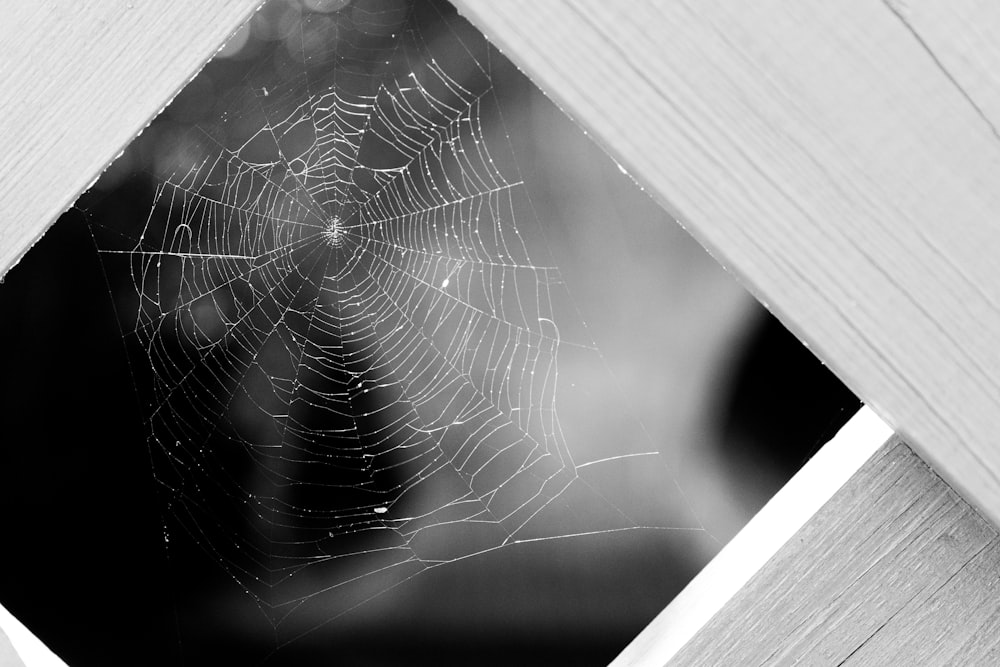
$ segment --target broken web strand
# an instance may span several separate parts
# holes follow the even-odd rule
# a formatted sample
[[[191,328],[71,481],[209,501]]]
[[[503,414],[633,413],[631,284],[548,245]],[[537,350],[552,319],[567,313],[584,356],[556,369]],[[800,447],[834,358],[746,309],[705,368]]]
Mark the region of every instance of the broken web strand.
[[[492,80],[491,47],[473,48],[444,20],[470,74],[449,75],[413,14],[376,48],[352,27],[341,25],[326,84],[307,56],[291,81],[249,80],[220,123],[191,130],[188,166],[160,176],[150,215],[138,236],[102,233],[96,242],[107,264],[127,259],[135,288],[136,314],[126,333],[151,370],[150,437],[154,476],[166,495],[169,514],[254,600],[274,626],[279,647],[431,568],[527,542],[641,529],[704,530],[696,519],[674,527],[642,523],[576,473],[655,452],[629,453],[575,464],[555,413],[558,350],[570,344],[601,356],[595,344],[561,340],[552,294],[570,298],[555,267],[534,265],[515,220],[521,207],[537,219],[515,160],[508,179],[493,158],[482,122],[486,104],[501,125],[505,154],[513,151]],[[607,511],[586,530],[588,510],[576,512],[566,491],[582,485]],[[554,506],[574,517],[572,525],[535,527]],[[302,54],[307,52],[307,23],[299,25]]]

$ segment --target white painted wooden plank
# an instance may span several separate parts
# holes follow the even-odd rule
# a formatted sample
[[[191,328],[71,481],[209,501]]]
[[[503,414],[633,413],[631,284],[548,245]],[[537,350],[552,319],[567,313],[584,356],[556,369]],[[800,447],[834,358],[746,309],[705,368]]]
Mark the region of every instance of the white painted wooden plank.
[[[673,667],[729,664],[912,665],[996,664],[993,645],[979,637],[981,628],[994,627],[1000,599],[980,592],[995,587],[997,531],[904,444],[895,439],[865,465],[821,511],[817,513],[671,661]]]
[[[0,665],[4,665],[7,667],[24,667],[24,664],[18,655],[14,647],[5,633],[0,629]]]
[[[597,0],[508,1],[456,0],[461,10],[587,129],[645,186],[673,209],[690,230],[795,332],[950,481],[996,521],[1000,516],[1000,451],[992,442],[1000,428],[1000,261],[1000,142],[977,109],[889,5],[879,0],[771,0],[755,3],[658,1],[620,3]],[[982,34],[996,34],[1000,25],[979,25]]]
[[[0,278],[51,224],[188,81],[229,36],[259,6],[261,0],[217,0],[207,3],[196,0],[108,0],[84,3],[26,2],[6,3],[0,25],[0,185]]]
[[[670,660],[671,667],[715,667],[719,665],[814,665],[873,666],[920,665],[924,667],[998,664],[997,630],[1000,613],[996,574],[1000,566],[1000,538],[996,528],[971,507],[896,436],[874,456]],[[638,660],[635,664],[661,665],[657,660]]]
[[[827,444],[760,511],[612,663],[620,667],[640,664],[665,665],[768,561],[857,471],[892,435],[891,429],[866,406]]]
[[[65,663],[46,646],[26,627],[0,604],[0,665],[8,667],[66,667]]]
[[[5,6],[0,24],[0,178],[0,278],[95,179],[102,170],[167,103],[259,5],[259,0],[215,0],[210,3],[187,0],[156,2],[149,0],[110,0],[94,3],[15,2]],[[14,665],[21,661],[30,667],[65,664],[4,609],[0,606],[0,661]]]

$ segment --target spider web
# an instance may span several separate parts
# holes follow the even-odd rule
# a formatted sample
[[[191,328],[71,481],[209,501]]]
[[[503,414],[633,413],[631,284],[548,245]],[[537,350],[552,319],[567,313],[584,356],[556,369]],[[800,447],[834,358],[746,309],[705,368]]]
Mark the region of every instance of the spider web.
[[[401,15],[397,8],[305,16],[292,30],[292,58],[266,58],[220,103],[214,120],[191,128],[176,143],[168,168],[158,168],[148,217],[137,225],[94,226],[94,238],[109,274],[127,272],[131,295],[118,306],[146,419],[150,457],[165,509],[164,541],[185,534],[208,554],[250,595],[274,626],[282,644],[430,568],[529,542],[638,529],[703,530],[686,506],[659,517],[627,505],[631,490],[602,488],[596,470],[638,461],[647,468],[656,452],[609,446],[604,456],[577,462],[557,416],[560,353],[568,349],[600,359],[598,349],[586,336],[556,266],[535,263],[529,253],[545,255],[545,239],[516,163],[491,71],[496,52],[480,38],[440,21],[429,29],[437,5],[424,4]]]

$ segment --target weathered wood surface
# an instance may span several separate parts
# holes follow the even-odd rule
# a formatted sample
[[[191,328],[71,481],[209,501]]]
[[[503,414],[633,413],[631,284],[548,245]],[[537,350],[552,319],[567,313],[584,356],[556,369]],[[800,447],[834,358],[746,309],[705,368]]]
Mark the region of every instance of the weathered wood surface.
[[[1000,14],[993,3],[928,1],[822,0],[608,2],[604,0],[456,0],[462,12],[607,148],[637,180],[671,208],[683,223],[768,306],[956,487],[994,520],[1000,519],[1000,450],[992,441],[1000,430],[1000,238],[1000,141],[997,130]]]
[[[894,438],[761,569],[739,593],[677,653],[669,665],[748,665],[769,664],[850,665],[988,665],[1000,663],[1000,541],[996,529],[933,472],[907,446]]]
[[[28,249],[57,218],[203,65],[225,40],[260,4],[259,0],[179,0],[159,3],[148,0],[105,0],[101,2],[5,2],[0,28],[0,165],[0,278]]]

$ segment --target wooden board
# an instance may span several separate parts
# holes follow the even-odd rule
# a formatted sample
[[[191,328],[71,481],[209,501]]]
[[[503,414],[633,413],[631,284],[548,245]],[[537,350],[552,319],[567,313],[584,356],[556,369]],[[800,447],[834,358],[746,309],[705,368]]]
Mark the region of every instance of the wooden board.
[[[739,591],[671,660],[669,665],[811,664],[820,665],[994,665],[1000,657],[1000,579],[1000,541],[996,529],[935,474],[907,446],[894,438]],[[624,664],[664,664],[635,655]]]
[[[26,627],[0,604],[0,666],[7,667],[66,667],[65,663],[46,646]]]
[[[0,22],[0,90],[0,190],[0,278],[99,175],[112,160],[202,67],[229,35],[253,13],[260,0],[180,0],[165,2],[146,0],[109,0],[84,3],[8,2]]]
[[[0,664],[10,667],[24,667],[24,664],[18,655],[13,645],[5,633],[0,629]]]
[[[969,50],[964,40],[985,44],[999,31],[1000,13],[963,0],[952,15],[951,3],[799,0],[616,3],[596,0],[456,0],[460,9],[593,135],[643,185],[670,207],[687,227],[846,382],[970,500],[995,520],[1000,519],[1000,450],[992,442],[1000,427],[1000,226],[1000,144],[992,118],[1000,104],[994,85],[1000,49]]]

